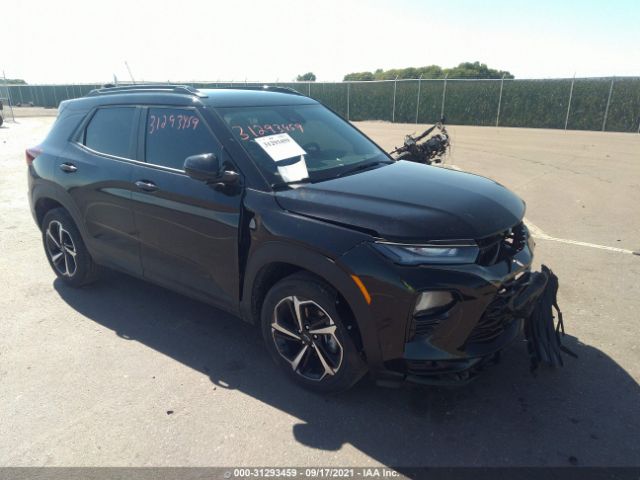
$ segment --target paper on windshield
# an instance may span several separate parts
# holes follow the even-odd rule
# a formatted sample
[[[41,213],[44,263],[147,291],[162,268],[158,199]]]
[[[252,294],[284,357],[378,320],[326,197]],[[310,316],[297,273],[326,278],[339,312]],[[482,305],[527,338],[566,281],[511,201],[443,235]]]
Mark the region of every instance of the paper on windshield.
[[[298,143],[287,133],[283,133],[256,138],[255,141],[274,161],[284,182],[294,182],[308,178],[308,172],[304,158],[306,153]],[[299,161],[294,161],[288,160],[299,156]]]

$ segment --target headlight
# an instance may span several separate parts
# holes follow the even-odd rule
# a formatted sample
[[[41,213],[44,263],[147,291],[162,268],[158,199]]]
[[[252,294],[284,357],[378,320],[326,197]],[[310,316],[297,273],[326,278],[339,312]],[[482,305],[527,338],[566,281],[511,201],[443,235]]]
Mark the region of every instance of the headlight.
[[[375,248],[388,258],[397,263],[405,265],[434,264],[470,264],[475,262],[479,253],[479,249],[477,245],[470,244],[466,245],[405,245],[381,242],[377,242],[373,244]]]

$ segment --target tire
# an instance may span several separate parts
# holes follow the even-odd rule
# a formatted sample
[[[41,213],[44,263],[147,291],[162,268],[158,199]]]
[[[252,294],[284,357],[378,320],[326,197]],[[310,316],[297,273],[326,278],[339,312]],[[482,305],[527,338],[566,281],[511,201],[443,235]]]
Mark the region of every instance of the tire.
[[[61,281],[72,287],[80,287],[91,283],[97,279],[99,271],[98,267],[94,262],[86,247],[78,229],[68,212],[62,208],[56,208],[46,212],[41,225],[43,244],[47,258],[51,267]]]
[[[366,364],[357,350],[338,311],[338,296],[336,291],[322,280],[308,273],[297,273],[283,279],[273,286],[266,296],[261,311],[261,324],[264,341],[273,359],[295,383],[308,389],[322,393],[340,392],[349,389],[366,373]],[[295,313],[297,309],[302,319],[302,329]]]
[[[3,124],[3,117],[4,116],[0,115],[0,128]]]

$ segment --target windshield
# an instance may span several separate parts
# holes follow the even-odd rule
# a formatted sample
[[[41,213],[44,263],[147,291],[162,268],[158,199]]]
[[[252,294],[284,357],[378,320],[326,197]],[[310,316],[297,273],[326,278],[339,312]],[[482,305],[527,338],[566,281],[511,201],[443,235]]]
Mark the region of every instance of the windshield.
[[[391,162],[385,153],[348,123],[321,105],[291,105],[289,106],[276,106],[221,108],[217,109],[233,132],[234,136],[245,149],[272,185],[277,185],[302,181],[314,182],[336,177],[376,162]],[[293,163],[306,166],[306,170],[297,169],[294,177],[284,170]],[[282,159],[289,152],[296,156],[289,159]],[[270,147],[279,142],[280,150]],[[274,141],[269,141],[268,136],[273,136]],[[282,149],[283,141],[287,145]]]

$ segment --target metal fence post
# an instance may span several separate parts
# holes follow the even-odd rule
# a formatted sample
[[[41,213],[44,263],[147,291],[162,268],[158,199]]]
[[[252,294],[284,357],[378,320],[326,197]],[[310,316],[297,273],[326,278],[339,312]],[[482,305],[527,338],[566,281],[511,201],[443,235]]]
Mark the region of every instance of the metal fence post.
[[[347,83],[347,119],[349,122],[350,118],[350,83],[351,82]]]
[[[309,81],[308,84],[308,95],[310,98],[311,94],[311,81]]]
[[[444,79],[443,90],[441,108],[441,113],[440,118],[441,120],[444,116],[445,102],[446,94],[446,90],[448,74],[446,74]]]
[[[611,80],[610,88],[609,91],[608,98],[605,110],[602,128],[602,131],[605,131],[608,114],[612,93],[614,82],[615,77],[614,76]]]
[[[421,74],[418,80],[417,100],[416,107],[416,118],[415,123],[418,124],[419,111],[420,99],[421,81],[423,74]]]
[[[22,92],[22,88],[20,85],[18,88],[18,92],[20,97],[20,101],[21,105],[24,105],[24,101]]]
[[[397,81],[398,77],[397,75],[394,81],[393,99],[392,118],[392,123],[395,123],[395,113],[396,103],[396,99]]]
[[[504,82],[505,74],[503,74],[500,85],[499,96],[498,106],[497,110],[496,127],[500,126],[499,125],[500,114],[501,108],[501,101],[503,90],[503,86]]]
[[[9,106],[9,109],[11,113],[12,120],[15,124],[15,118],[13,110],[12,105],[11,95],[9,89],[8,84],[4,70],[3,71],[3,77],[5,86],[7,93],[8,102]]]
[[[571,83],[569,97],[568,104],[565,121],[564,128],[565,132],[567,130],[569,115],[570,115],[570,111],[572,99],[572,95],[574,87],[575,77],[575,72]]]

